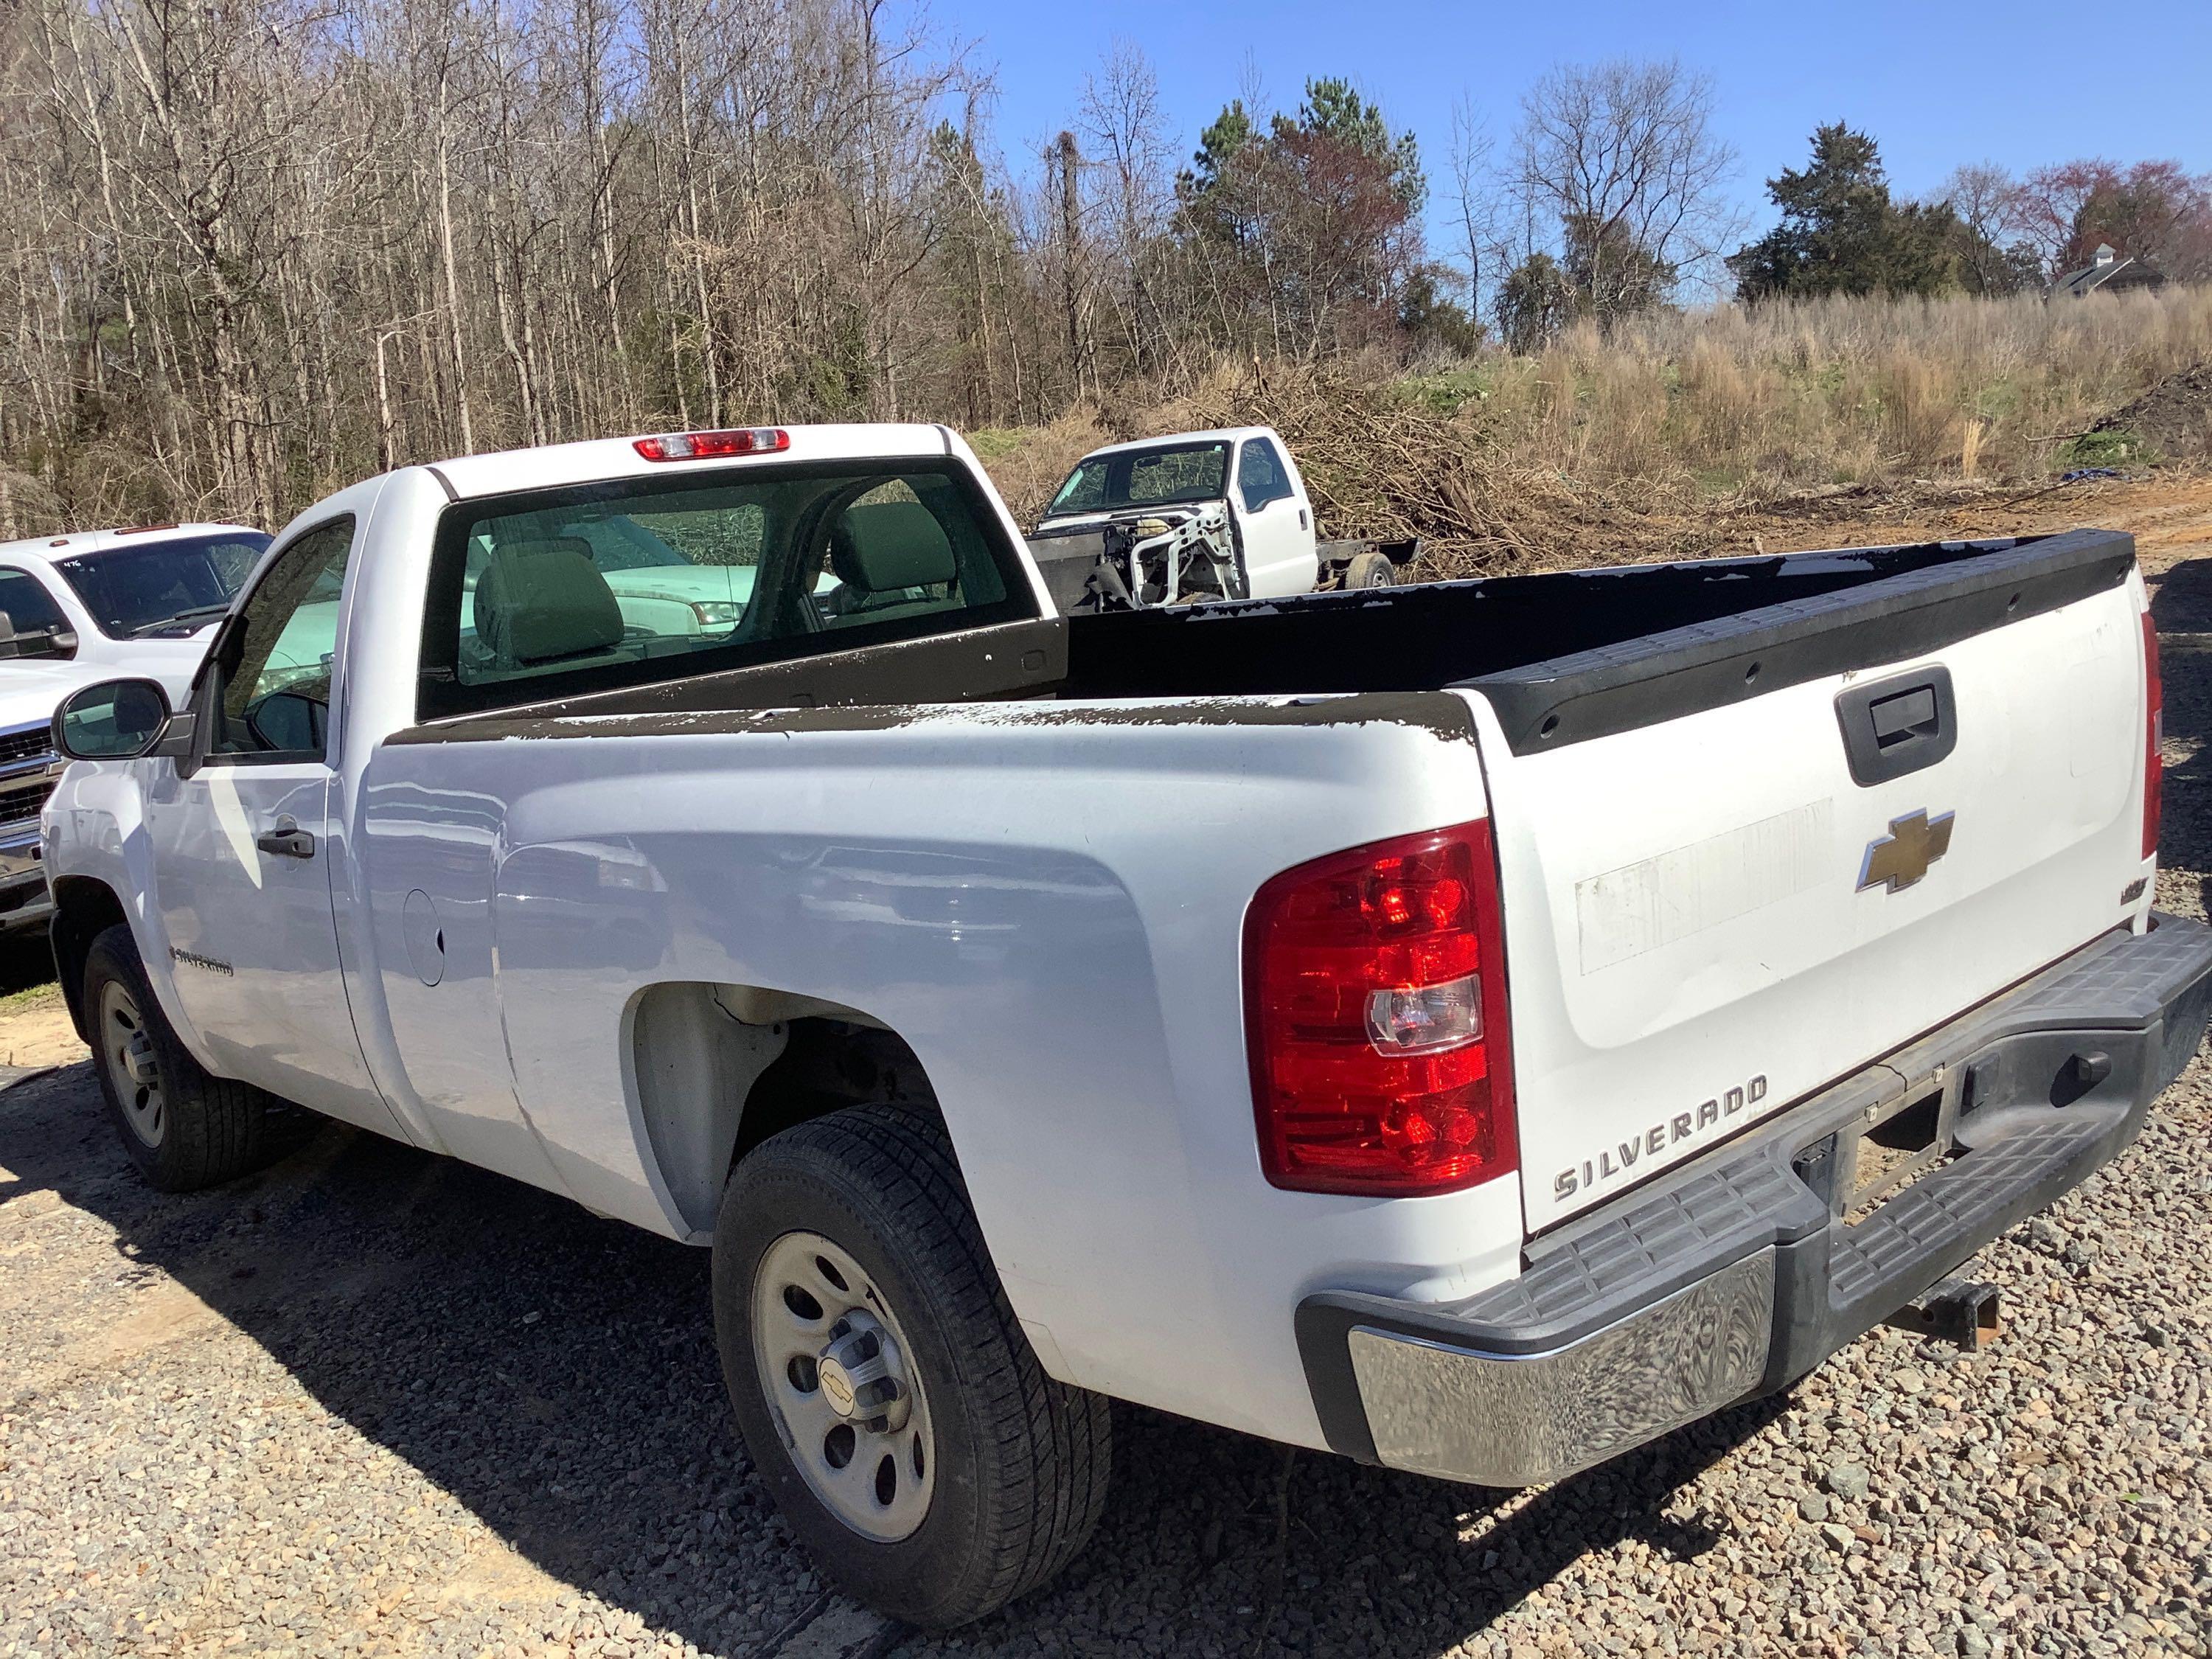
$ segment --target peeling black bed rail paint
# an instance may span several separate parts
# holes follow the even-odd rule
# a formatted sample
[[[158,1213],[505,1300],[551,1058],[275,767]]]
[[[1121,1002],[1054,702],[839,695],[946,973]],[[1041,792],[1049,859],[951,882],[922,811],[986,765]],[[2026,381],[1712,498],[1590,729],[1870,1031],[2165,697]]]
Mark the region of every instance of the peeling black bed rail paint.
[[[1078,618],[1071,630],[1069,677],[1057,695],[1081,698],[1459,688],[1489,699],[1515,753],[1528,753],[1650,725],[1838,672],[1908,659],[2124,581],[2135,557],[2131,537],[2091,529],[2035,538],[1959,541],[1568,571]]]

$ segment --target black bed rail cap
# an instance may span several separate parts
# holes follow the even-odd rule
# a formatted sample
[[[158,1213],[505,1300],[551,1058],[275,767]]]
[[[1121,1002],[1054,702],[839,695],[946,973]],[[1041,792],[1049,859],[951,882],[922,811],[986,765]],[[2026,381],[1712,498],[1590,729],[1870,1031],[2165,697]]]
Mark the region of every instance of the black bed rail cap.
[[[2124,581],[2136,560],[2131,535],[2084,528],[2042,537],[1954,544],[1958,556],[1859,584],[1453,683],[1487,698],[1516,756],[1538,753],[1729,705],[1791,684],[1920,656],[2010,623],[2057,609]],[[1877,559],[1902,547],[1790,554],[1773,562],[1778,569],[1796,560]]]

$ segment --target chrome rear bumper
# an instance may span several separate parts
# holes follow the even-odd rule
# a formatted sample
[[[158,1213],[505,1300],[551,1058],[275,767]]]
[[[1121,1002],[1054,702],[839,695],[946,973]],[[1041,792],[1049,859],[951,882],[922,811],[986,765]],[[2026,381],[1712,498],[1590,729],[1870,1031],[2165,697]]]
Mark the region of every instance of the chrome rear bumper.
[[[1735,1140],[1530,1244],[1520,1277],[1460,1304],[1419,1304],[1346,1291],[1310,1297],[1297,1310],[1298,1344],[1330,1446],[1359,1460],[1491,1486],[1517,1487],[1569,1476],[1736,1401],[1781,1389],[1924,1291],[1994,1237],[2053,1202],[2132,1140],[2154,1100],[2194,1056],[2212,1003],[2212,929],[2161,916],[2145,935],[2116,933]],[[1836,1178],[1861,1125],[1900,1098],[1936,1098],[1953,1146],[1949,1160],[1846,1222]]]

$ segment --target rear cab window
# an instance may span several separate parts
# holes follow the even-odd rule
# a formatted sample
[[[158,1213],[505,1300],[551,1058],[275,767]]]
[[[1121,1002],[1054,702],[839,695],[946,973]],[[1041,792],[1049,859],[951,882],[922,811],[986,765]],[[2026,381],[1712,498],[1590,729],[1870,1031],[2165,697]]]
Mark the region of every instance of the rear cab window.
[[[679,476],[602,482],[455,503],[441,518],[426,605],[416,717],[432,720],[1032,618],[1040,608],[994,512],[968,471],[949,461],[920,459],[748,466]]]

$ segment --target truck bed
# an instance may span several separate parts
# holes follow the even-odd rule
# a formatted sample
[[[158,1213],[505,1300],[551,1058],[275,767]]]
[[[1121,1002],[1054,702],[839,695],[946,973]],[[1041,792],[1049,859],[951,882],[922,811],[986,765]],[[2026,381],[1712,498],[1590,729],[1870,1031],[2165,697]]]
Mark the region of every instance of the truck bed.
[[[1079,702],[1472,689],[1487,697],[1515,753],[1532,752],[1717,707],[1821,676],[1927,652],[2118,585],[2133,562],[2130,537],[2087,529],[2039,538],[1944,542],[1559,572],[1188,607],[1048,618],[540,703],[486,718],[510,726],[519,720],[784,708],[878,707],[1045,697]]]
[[[1631,729],[1832,673],[1918,654],[2119,585],[2134,560],[2131,538],[2097,530],[2036,538],[1926,544],[1561,572],[1072,619],[1067,674],[1055,691],[1072,699],[1334,693],[1462,688],[1481,692],[1493,706],[1516,754]]]

